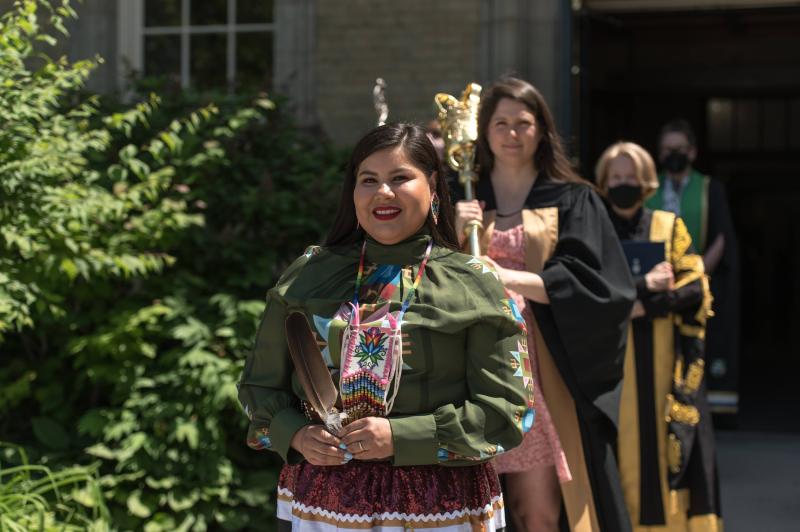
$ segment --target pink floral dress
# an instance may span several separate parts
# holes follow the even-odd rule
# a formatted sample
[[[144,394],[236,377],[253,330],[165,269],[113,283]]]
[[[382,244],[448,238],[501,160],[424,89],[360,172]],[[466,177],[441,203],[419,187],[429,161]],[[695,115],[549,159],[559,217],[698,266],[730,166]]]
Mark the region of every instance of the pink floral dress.
[[[498,456],[493,460],[498,473],[510,473],[526,471],[538,467],[555,466],[559,480],[563,483],[572,479],[561,444],[542,394],[541,383],[539,379],[539,370],[534,338],[533,315],[524,297],[513,291],[507,290],[521,310],[527,324],[529,353],[535,380],[534,391],[534,406],[536,413],[535,425],[526,435],[521,445],[504,454]],[[524,260],[525,238],[522,224],[507,230],[493,230],[488,255],[502,267],[517,270],[525,270]]]

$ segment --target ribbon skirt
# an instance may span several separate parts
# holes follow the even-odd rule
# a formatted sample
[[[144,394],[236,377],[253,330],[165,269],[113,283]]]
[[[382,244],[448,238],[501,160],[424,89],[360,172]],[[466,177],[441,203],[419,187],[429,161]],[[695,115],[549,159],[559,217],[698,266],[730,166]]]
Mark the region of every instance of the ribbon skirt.
[[[283,466],[278,487],[278,518],[295,531],[325,532],[343,529],[370,530],[392,532],[423,528],[460,532],[484,531],[491,532],[502,529],[505,525],[502,496],[499,481],[492,465],[488,463],[462,467],[447,467],[436,465],[394,467],[388,462],[354,462],[334,467],[315,466],[306,462]]]

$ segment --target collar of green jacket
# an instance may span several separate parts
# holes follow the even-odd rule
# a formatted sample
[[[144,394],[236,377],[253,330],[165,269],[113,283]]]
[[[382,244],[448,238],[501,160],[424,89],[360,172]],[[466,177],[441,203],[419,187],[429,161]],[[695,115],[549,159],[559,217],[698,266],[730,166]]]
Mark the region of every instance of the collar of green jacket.
[[[427,226],[423,226],[420,230],[408,238],[396,244],[390,245],[381,244],[368,235],[366,238],[366,257],[368,261],[380,264],[395,264],[404,265],[421,261],[424,257],[426,248],[431,238],[430,233]]]

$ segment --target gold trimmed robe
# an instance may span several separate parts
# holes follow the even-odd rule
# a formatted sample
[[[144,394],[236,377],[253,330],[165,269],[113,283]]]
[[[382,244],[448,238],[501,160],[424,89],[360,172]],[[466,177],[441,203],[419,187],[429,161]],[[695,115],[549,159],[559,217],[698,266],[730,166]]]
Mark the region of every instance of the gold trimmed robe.
[[[629,329],[625,361],[625,373],[620,412],[618,449],[620,473],[626,502],[636,532],[722,532],[711,425],[704,389],[704,361],[703,352],[706,320],[711,314],[711,297],[701,257],[691,252],[692,240],[682,220],[672,213],[642,209],[631,221],[622,220],[611,211],[611,217],[622,240],[646,240],[665,243],[665,260],[672,264],[675,277],[675,290],[668,292],[649,293],[643,276],[636,278],[638,297],[645,309],[645,317],[633,319]]]

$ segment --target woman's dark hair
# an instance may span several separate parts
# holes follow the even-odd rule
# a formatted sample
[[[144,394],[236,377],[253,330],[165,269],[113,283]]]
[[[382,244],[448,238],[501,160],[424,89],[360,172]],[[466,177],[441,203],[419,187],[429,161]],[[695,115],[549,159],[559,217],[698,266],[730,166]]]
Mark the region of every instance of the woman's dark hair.
[[[442,164],[434,147],[423,128],[416,125],[401,123],[393,123],[377,127],[362,137],[355,147],[347,164],[341,197],[337,213],[331,229],[325,240],[325,246],[353,244],[362,240],[365,236],[363,228],[358,227],[353,196],[359,167],[366,158],[378,151],[400,147],[412,163],[425,174],[439,198],[440,208],[437,225],[429,211],[426,224],[435,243],[454,250],[459,249],[454,222],[454,213]]]
[[[483,93],[480,104],[478,119],[478,159],[481,177],[488,177],[493,169],[494,157],[488,142],[488,131],[489,123],[500,101],[505,98],[520,102],[527,106],[536,118],[536,127],[540,135],[540,140],[533,158],[536,169],[547,177],[558,181],[587,183],[573,169],[564,152],[562,141],[556,130],[553,116],[540,92],[530,83],[514,77],[505,77],[496,81]]]

